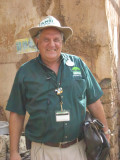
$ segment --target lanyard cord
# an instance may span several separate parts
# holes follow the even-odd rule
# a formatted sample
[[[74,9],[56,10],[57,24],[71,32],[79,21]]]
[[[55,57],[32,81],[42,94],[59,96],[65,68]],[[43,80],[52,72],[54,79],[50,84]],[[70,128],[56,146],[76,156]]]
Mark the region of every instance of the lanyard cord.
[[[63,73],[63,70],[61,68],[61,73],[59,86],[61,88],[57,88],[60,89],[60,94],[58,95],[59,97],[61,109],[62,112],[63,110],[62,103],[63,105],[62,97],[64,96],[61,96],[61,94],[63,91],[62,87],[61,86]]]
[[[46,68],[50,70],[51,70],[51,69],[47,67],[47,66],[42,63],[43,67],[43,68],[45,71],[45,73],[47,77],[46,79],[50,80],[52,78],[53,81],[52,82],[54,81],[55,83],[53,84],[56,84],[57,89],[55,89],[56,94],[59,96],[60,105],[61,107],[61,111],[63,111],[62,105],[63,103],[61,94],[63,91],[62,87],[61,87],[63,72],[63,66],[61,70],[60,81],[57,86],[56,80],[52,77],[50,76],[52,75],[47,74],[46,73]],[[38,62],[41,64],[39,60]],[[49,77],[47,76],[49,75]],[[58,87],[58,85],[59,85],[59,86]]]
[[[60,101],[61,111],[63,111],[63,107],[62,106],[63,102],[60,94],[59,97]]]

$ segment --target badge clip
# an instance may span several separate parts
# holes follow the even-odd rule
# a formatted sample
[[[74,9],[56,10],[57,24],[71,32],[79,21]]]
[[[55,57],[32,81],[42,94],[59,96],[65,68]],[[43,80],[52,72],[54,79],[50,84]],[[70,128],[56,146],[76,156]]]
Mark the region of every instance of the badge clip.
[[[56,95],[59,95],[63,93],[63,90],[61,86],[60,88],[56,89],[55,88],[55,92],[58,94]]]

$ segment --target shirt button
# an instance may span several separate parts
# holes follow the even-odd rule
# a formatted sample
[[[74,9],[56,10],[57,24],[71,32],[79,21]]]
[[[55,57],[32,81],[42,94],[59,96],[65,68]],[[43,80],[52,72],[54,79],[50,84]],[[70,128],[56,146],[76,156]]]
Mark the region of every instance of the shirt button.
[[[64,124],[67,126],[67,123]]]
[[[68,138],[66,135],[65,138]]]

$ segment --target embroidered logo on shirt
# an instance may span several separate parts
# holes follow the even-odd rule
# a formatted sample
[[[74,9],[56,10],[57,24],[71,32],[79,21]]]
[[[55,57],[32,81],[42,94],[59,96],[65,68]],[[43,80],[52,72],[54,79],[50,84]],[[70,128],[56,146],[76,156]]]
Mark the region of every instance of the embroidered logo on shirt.
[[[80,76],[81,78],[81,71],[79,67],[74,67],[72,68],[73,74],[73,76]]]
[[[73,67],[72,70],[74,71],[78,71],[79,70],[80,72],[80,68],[78,67]]]

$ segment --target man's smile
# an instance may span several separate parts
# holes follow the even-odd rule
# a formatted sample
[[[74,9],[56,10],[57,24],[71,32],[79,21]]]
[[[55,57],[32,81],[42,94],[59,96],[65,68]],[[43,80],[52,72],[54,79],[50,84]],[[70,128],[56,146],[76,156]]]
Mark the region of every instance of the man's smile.
[[[57,49],[47,49],[47,51],[57,51]]]

